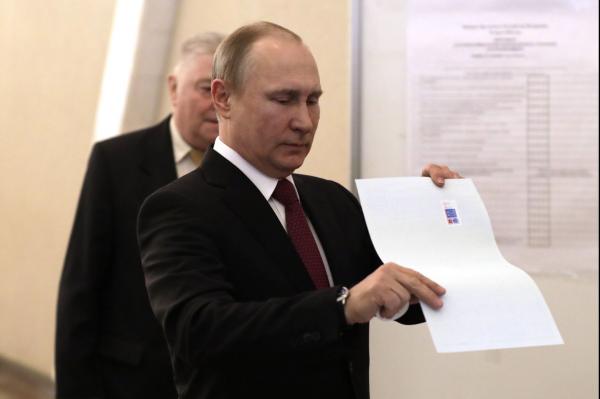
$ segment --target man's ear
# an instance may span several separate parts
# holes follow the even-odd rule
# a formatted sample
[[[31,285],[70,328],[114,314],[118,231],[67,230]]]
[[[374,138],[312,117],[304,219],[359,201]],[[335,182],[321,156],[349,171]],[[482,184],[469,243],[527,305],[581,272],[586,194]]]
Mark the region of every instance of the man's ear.
[[[177,79],[175,75],[171,74],[167,77],[168,91],[169,89],[169,96],[172,108],[176,106],[177,98]]]
[[[230,114],[231,110],[231,93],[227,85],[223,80],[219,79],[214,79],[211,83],[211,94],[214,106],[217,113],[221,118],[229,119]]]

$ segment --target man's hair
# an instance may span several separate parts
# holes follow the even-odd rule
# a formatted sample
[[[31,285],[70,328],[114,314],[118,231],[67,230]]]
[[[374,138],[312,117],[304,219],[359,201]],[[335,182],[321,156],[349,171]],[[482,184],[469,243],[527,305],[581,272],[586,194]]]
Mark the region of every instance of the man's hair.
[[[228,83],[232,91],[236,91],[241,87],[245,77],[245,73],[248,66],[248,55],[253,44],[263,38],[269,36],[281,36],[302,43],[302,38],[290,30],[274,23],[262,21],[240,27],[226,38],[218,47],[214,55],[212,73],[212,79],[220,79]]]
[[[196,34],[183,42],[180,49],[180,55],[179,60],[174,69],[174,74],[177,74],[182,65],[195,57],[199,55],[213,55],[218,47],[225,37],[223,34],[216,32],[206,32],[204,33]]]

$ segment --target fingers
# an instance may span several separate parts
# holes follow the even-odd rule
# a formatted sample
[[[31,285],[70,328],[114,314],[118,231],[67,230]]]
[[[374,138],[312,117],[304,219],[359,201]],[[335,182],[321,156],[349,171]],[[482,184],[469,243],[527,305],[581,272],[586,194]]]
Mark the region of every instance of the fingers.
[[[400,275],[400,280],[403,285],[413,295],[420,301],[435,309],[439,309],[444,305],[440,297],[446,291],[434,282],[433,286],[418,278],[412,276]]]
[[[398,284],[394,284],[390,286],[390,292],[384,297],[384,301],[383,306],[380,307],[379,311],[379,315],[384,318],[388,319],[392,317],[397,314],[398,310],[404,307],[411,300],[411,295],[405,288]]]
[[[411,294],[402,285],[398,283],[394,275],[393,267],[381,267],[350,289],[350,294],[347,299],[344,311],[345,311],[346,320],[348,324],[363,323],[370,321],[378,311],[385,317],[391,317],[410,300]]]
[[[430,177],[434,184],[439,187],[444,187],[445,179],[458,178],[463,178],[459,173],[454,171],[450,169],[445,165],[427,164],[423,169],[421,175],[424,177]]]
[[[398,268],[404,273],[408,274],[413,276],[422,282],[439,296],[445,295],[446,289],[434,281],[414,270],[404,267],[398,265],[394,265]]]
[[[443,301],[439,298],[447,292],[443,287],[432,280],[413,270],[408,268],[393,264],[391,264],[394,268],[395,272],[395,276],[397,280],[410,294],[434,309],[440,309],[443,305]]]
[[[393,263],[388,263],[381,266],[374,272],[351,289],[345,308],[346,319],[349,324],[367,322],[379,311],[380,316],[390,318],[408,303],[416,303],[420,301],[435,309],[442,307],[443,303],[440,297],[445,294],[446,290],[434,281],[411,269],[403,267]]]

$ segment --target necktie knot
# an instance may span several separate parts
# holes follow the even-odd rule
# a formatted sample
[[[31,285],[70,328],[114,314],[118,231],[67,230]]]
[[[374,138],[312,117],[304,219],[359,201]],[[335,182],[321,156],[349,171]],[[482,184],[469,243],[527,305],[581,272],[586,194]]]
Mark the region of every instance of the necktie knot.
[[[274,198],[281,203],[286,207],[293,205],[300,203],[299,202],[297,195],[292,183],[286,179],[282,179],[278,181],[278,182],[272,196]]]

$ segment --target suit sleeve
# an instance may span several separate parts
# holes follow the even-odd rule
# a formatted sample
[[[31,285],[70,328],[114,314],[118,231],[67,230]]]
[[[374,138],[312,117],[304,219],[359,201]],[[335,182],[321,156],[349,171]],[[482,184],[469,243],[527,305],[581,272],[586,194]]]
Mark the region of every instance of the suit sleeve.
[[[96,354],[100,325],[99,321],[102,284],[106,271],[110,266],[113,245],[111,232],[113,217],[111,199],[111,188],[107,164],[100,147],[96,144],[92,151],[84,181],[69,242],[59,286],[56,327],[55,356],[57,399],[76,398],[99,398],[103,397],[100,377],[96,370]]]
[[[236,290],[227,278],[227,268],[222,259],[217,241],[219,237],[207,226],[214,225],[214,212],[195,212],[198,208],[188,204],[186,199],[173,192],[161,191],[148,198],[141,209],[138,221],[138,235],[146,284],[152,308],[163,328],[173,356],[193,364],[220,361],[235,361],[244,356],[255,357],[259,355],[261,359],[275,359],[300,352],[307,354],[334,349],[338,344],[344,325],[339,307],[335,300],[337,293],[336,288],[311,291],[288,297],[273,298],[262,301],[240,301],[236,299]]]

